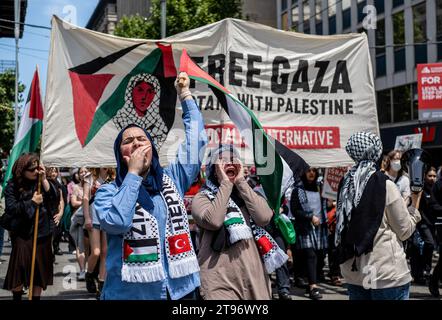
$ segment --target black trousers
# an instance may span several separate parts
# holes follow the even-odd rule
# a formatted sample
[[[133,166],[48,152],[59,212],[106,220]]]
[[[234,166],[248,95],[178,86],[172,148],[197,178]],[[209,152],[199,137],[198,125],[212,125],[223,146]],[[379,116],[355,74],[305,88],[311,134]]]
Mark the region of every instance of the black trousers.
[[[290,275],[288,267],[287,262],[286,262],[279,268],[275,270],[276,278],[276,282],[277,290],[279,294],[289,294],[290,292]],[[272,235],[275,241],[284,252],[288,251],[287,250],[287,247],[283,238],[279,231],[277,231]]]
[[[341,277],[340,266],[338,260],[338,254],[337,249],[334,242],[335,235],[333,234],[332,234],[328,236],[328,254],[329,272],[329,276],[332,277]]]
[[[318,278],[322,275],[323,271],[324,263],[324,256],[325,258],[324,250],[315,250],[312,248],[307,249],[302,249],[303,253],[305,257],[306,268],[309,285],[316,284],[318,283]]]
[[[293,261],[293,269],[294,279],[301,278],[306,278],[307,276],[305,257],[304,253],[303,255],[303,250],[299,249],[297,249],[295,245],[291,245],[291,249]]]
[[[417,226],[417,230],[419,233],[423,242],[424,242],[422,255],[418,246],[414,243],[409,244],[409,250],[411,273],[414,279],[422,279],[424,275],[424,271],[430,272],[432,268],[432,259],[434,248],[435,248],[434,231],[431,227],[424,223],[422,223]]]
[[[432,267],[432,260],[433,252],[435,248],[434,231],[434,229],[426,224],[423,223],[418,226],[418,230],[421,235],[423,242],[424,240],[423,256],[423,260],[424,270],[429,271],[431,271]]]
[[[437,241],[439,249],[439,257],[436,265],[433,271],[433,275],[437,276],[440,282],[441,280],[442,282],[442,224],[440,225],[436,225],[435,229],[437,238]]]
[[[54,253],[58,248],[59,250],[59,244],[62,238],[63,233],[63,229],[61,228],[60,223],[59,225],[54,227],[53,234],[52,242]]]

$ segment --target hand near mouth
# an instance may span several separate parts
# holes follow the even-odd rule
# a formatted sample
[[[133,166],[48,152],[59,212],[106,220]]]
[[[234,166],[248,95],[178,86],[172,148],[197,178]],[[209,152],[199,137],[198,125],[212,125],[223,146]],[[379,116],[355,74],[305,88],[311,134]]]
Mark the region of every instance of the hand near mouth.
[[[234,183],[237,184],[244,178],[244,167],[242,163],[239,159],[234,159],[234,164],[236,171],[236,176],[234,180]]]
[[[220,184],[224,181],[229,181],[230,183],[230,180],[224,168],[225,168],[225,164],[224,160],[220,159],[218,159],[215,164],[216,175]]]

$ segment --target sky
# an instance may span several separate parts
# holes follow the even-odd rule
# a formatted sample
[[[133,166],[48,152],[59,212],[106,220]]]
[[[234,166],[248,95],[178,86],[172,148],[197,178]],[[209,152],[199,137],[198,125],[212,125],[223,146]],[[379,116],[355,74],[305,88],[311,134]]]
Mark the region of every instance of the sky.
[[[50,30],[24,26],[23,36],[19,41],[19,47],[21,48],[19,52],[19,81],[26,85],[24,96],[26,100],[28,90],[30,86],[35,69],[37,65],[39,69],[42,95],[45,96],[48,61],[50,42]],[[52,15],[56,15],[73,23],[81,27],[85,26],[93,12],[99,0],[29,0],[24,23],[51,27],[51,19]],[[0,38],[0,60],[15,60],[15,38]]]

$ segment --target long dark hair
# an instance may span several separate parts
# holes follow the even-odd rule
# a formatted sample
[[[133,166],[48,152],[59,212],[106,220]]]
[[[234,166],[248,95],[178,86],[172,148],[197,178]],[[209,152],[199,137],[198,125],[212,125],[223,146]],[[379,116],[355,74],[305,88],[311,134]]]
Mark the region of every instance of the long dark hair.
[[[24,153],[17,159],[12,168],[12,178],[16,188],[20,190],[27,189],[27,190],[32,188],[33,184],[28,181],[24,176],[25,171],[31,167],[34,162],[39,162],[39,156],[34,153]]]

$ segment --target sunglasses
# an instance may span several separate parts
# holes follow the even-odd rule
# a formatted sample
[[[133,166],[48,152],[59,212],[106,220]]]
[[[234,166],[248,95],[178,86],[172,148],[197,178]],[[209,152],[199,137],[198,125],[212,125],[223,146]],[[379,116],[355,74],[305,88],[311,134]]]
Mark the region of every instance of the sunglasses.
[[[34,171],[39,169],[39,167],[32,167],[34,168],[29,168],[25,170],[29,172],[34,172]]]

